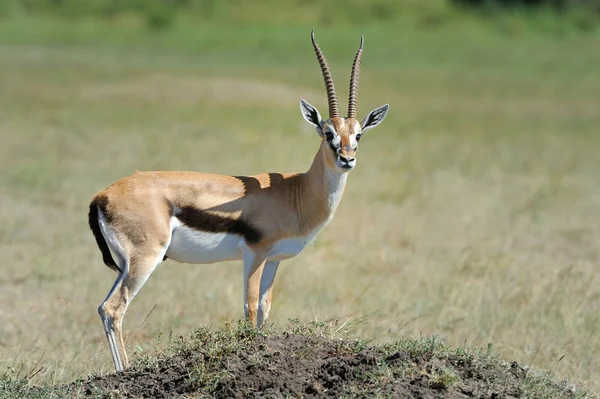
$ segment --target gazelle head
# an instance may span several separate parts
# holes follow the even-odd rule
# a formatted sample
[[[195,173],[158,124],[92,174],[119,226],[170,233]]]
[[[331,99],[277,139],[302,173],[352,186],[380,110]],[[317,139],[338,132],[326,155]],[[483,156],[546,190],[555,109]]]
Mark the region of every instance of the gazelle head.
[[[356,153],[362,134],[382,122],[389,108],[388,103],[372,111],[359,123],[357,119],[357,101],[360,65],[363,51],[364,38],[361,34],[361,42],[353,64],[349,89],[349,101],[347,117],[340,117],[338,100],[333,81],[327,62],[315,39],[314,28],[311,33],[312,43],[323,75],[327,93],[329,112],[329,118],[324,121],[316,108],[304,100],[300,101],[301,112],[305,120],[315,127],[318,133],[323,140],[323,148],[328,166],[343,172],[353,169],[356,164]]]

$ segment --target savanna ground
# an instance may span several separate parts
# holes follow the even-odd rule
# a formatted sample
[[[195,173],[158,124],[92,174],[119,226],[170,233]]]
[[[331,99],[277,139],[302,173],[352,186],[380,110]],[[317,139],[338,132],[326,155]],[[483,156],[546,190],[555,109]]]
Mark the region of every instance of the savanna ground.
[[[380,344],[438,334],[453,348],[467,343],[499,353],[502,358],[549,371],[586,389],[600,391],[600,274],[597,269],[600,256],[600,142],[596,133],[600,122],[600,37],[597,32],[564,32],[543,18],[535,31],[525,17],[483,21],[441,13],[377,23],[326,23],[300,8],[287,19],[235,23],[182,20],[165,31],[148,33],[135,18],[122,17],[108,23],[85,19],[58,23],[55,17],[9,18],[0,21],[0,318],[0,363],[11,378],[28,378],[32,384],[69,382],[94,372],[106,373],[113,367],[96,310],[116,276],[104,266],[87,224],[87,207],[94,192],[137,170],[196,170],[233,175],[307,170],[320,140],[300,116],[298,102],[302,97],[326,113],[325,90],[308,36],[312,25],[330,64],[344,108],[351,63],[361,32],[366,37],[359,100],[359,116],[386,102],[392,107],[384,123],[361,139],[357,168],[351,173],[345,197],[333,221],[303,254],[282,264],[276,281],[270,322],[282,326],[291,318],[341,324],[356,337]],[[242,317],[241,264],[183,265],[168,261],[159,266],[133,303],[124,321],[130,356],[143,358],[163,349],[154,338],[160,333],[185,336],[202,326],[222,327],[225,321]],[[243,9],[232,21],[244,20]]]

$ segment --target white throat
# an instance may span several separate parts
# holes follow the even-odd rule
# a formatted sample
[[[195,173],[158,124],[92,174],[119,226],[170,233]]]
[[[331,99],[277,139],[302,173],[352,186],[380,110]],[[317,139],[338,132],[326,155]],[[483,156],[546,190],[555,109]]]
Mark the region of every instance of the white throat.
[[[340,203],[345,190],[346,183],[347,181],[348,173],[339,173],[326,168],[325,173],[325,183],[327,190],[327,199],[329,208],[332,215],[336,210]]]

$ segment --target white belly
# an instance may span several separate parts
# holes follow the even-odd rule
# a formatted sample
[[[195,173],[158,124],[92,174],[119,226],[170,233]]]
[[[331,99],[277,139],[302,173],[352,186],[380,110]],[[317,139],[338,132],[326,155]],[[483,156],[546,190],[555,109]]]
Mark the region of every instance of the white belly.
[[[226,233],[215,233],[200,231],[190,228],[173,218],[172,225],[172,235],[170,244],[166,252],[166,256],[178,262],[197,264],[208,264],[231,260],[243,260],[242,249],[245,245],[244,239],[240,236]],[[319,226],[308,235],[300,237],[294,237],[283,239],[277,242],[268,254],[267,261],[278,261],[290,258],[299,254],[306,246],[312,242],[323,226]]]
[[[240,236],[224,233],[213,233],[194,230],[178,222],[174,224],[170,245],[166,252],[166,256],[176,261],[184,263],[205,264],[213,263],[230,260],[242,260],[242,254],[240,246],[243,240]]]

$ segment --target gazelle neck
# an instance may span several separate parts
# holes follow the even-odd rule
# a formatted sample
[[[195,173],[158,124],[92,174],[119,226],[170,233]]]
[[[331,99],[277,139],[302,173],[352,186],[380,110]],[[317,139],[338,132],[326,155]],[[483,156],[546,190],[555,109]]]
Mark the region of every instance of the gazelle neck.
[[[308,172],[305,174],[308,179],[311,195],[315,201],[325,201],[327,211],[329,212],[329,216],[332,216],[339,204],[343,195],[347,181],[348,173],[340,171],[332,165],[328,165],[326,157],[327,155],[325,151],[330,151],[323,142],[318,151]]]

